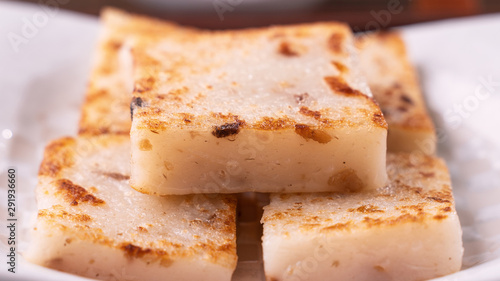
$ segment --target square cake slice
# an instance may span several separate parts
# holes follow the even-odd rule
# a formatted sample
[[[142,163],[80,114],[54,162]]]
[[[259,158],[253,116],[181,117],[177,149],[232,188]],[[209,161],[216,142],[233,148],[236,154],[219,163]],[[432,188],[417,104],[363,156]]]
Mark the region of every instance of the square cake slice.
[[[235,226],[236,198],[232,195],[196,195],[161,197],[145,195],[134,190],[128,184],[130,172],[130,144],[128,136],[104,136],[87,138],[65,138],[52,142],[46,149],[39,173],[39,183],[36,189],[36,194],[39,212],[29,248],[24,255],[27,260],[46,267],[101,280],[230,280],[237,263]]]
[[[359,74],[355,65],[353,36],[348,26],[338,23],[320,23],[233,31],[203,32],[193,35],[173,35],[145,40],[137,40],[131,44],[134,69],[134,83],[133,118],[131,132],[132,154],[131,186],[144,193],[160,195],[197,193],[286,192],[355,191],[380,187],[386,183],[385,157],[387,125],[379,108]]]
[[[265,207],[262,221],[264,230],[263,241],[264,266],[267,279],[275,281],[286,280],[424,280],[449,274],[460,270],[463,252],[460,225],[455,208],[448,171],[443,161],[437,158],[420,154],[402,154],[388,154],[387,170],[390,181],[388,186],[372,192],[354,193],[276,194],[271,195],[271,204]]]
[[[432,120],[428,114],[415,70],[409,61],[404,42],[399,33],[395,32],[385,32],[358,36],[355,43],[359,49],[360,68],[367,80],[375,99],[379,103],[389,127],[387,139],[387,148],[389,152],[410,152],[417,151],[427,154],[434,154],[436,149],[436,134]]]
[[[175,24],[146,17],[134,15],[112,8],[105,8],[101,14],[101,29],[93,61],[89,84],[86,92],[79,125],[79,135],[86,136],[105,134],[124,134],[129,135],[131,123],[130,108],[133,86],[132,63],[126,43],[134,38],[164,36],[171,33],[180,32],[187,35],[195,29],[181,27]]]

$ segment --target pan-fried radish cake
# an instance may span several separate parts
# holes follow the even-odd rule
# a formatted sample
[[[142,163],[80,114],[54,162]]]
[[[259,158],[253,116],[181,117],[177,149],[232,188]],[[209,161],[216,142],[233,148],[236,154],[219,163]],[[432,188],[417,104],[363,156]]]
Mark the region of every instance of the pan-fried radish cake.
[[[388,154],[387,170],[390,182],[386,187],[371,192],[351,193],[273,194],[269,205],[265,207],[262,221],[264,230],[263,241],[264,266],[267,280],[424,280],[449,274],[460,270],[463,252],[460,225],[455,208],[448,172],[443,160],[421,154]]]
[[[37,220],[25,258],[34,263],[54,269],[102,280],[230,280],[237,263],[235,230],[236,198],[232,195],[194,195],[161,197],[145,195],[131,188],[128,183],[130,172],[130,144],[128,136],[109,136],[98,137],[64,138],[48,144],[40,170],[36,196],[39,210]]]
[[[130,103],[132,99],[133,82],[131,62],[126,43],[133,38],[144,37],[164,36],[170,33],[181,32],[186,35],[195,30],[179,26],[169,22],[161,21],[141,16],[132,15],[113,8],[105,8],[101,14],[101,22],[102,26],[93,62],[93,67],[86,93],[79,126],[79,134],[88,136],[104,134],[124,134],[129,135],[131,123],[130,112]]]
[[[131,52],[134,68],[133,118],[131,132],[132,154],[131,186],[144,193],[160,195],[200,193],[273,192],[355,191],[380,187],[386,183],[385,159],[387,126],[379,107],[370,96],[370,92],[357,70],[354,54],[353,36],[348,26],[338,23],[318,23],[233,31],[202,32],[191,36],[175,35],[137,40],[131,43]]]
[[[408,58],[404,42],[398,32],[384,32],[361,35],[356,38],[356,44],[359,49],[359,56],[360,68],[367,80],[375,99],[379,103],[389,127],[387,139],[389,152],[406,152],[419,151],[425,154],[434,154],[436,149],[436,135],[432,119],[428,114],[419,84],[416,72]]]

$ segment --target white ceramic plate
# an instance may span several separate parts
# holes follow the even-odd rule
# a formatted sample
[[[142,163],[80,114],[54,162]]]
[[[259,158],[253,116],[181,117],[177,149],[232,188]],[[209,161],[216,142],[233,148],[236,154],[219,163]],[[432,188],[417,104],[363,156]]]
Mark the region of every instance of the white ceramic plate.
[[[446,159],[451,170],[458,210],[464,233],[463,237],[465,250],[463,271],[438,280],[500,280],[500,54],[500,14],[480,17],[447,21],[411,26],[402,28],[412,59],[419,71],[429,107],[433,115],[440,136],[439,154]],[[74,281],[87,279],[28,264],[18,255],[15,274],[7,272],[7,205],[6,177],[9,166],[15,168],[17,175],[17,242],[21,252],[28,245],[26,231],[32,223],[36,212],[33,190],[36,184],[36,175],[45,144],[50,140],[63,136],[76,134],[79,111],[85,89],[98,28],[98,19],[62,11],[65,6],[47,8],[11,2],[0,2],[0,257],[0,280]],[[234,280],[263,280],[260,260],[247,260],[239,263]]]

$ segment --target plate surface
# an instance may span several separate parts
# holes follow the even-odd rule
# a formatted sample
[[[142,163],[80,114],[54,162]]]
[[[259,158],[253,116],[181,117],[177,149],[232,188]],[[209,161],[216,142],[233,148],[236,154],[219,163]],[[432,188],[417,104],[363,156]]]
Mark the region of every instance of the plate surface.
[[[444,157],[450,168],[458,210],[464,232],[463,237],[465,250],[463,271],[435,280],[500,280],[500,54],[500,39],[497,35],[500,30],[500,14],[494,15],[422,24],[401,28],[410,51],[410,55],[419,72],[429,108],[438,129],[440,156]],[[0,255],[4,258],[7,252],[7,199],[6,184],[8,167],[15,168],[17,179],[17,242],[21,253],[28,243],[27,230],[35,219],[36,207],[33,192],[44,146],[52,139],[76,134],[77,123],[99,26],[97,19],[60,10],[65,6],[46,8],[40,6],[0,2],[0,99],[0,226]],[[0,267],[0,280],[59,280],[70,281],[87,279],[55,271],[27,263],[18,256],[15,274],[9,273],[4,261]],[[263,280],[262,261],[255,258],[261,250],[253,248],[251,252],[243,254],[233,280]],[[247,237],[247,243],[258,243],[259,237]],[[258,225],[256,221],[246,223],[249,228]]]

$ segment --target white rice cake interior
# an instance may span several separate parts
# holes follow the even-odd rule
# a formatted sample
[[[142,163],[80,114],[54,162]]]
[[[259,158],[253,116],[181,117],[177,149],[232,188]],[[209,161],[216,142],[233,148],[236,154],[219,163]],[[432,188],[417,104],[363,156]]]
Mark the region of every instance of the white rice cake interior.
[[[55,141],[48,145],[40,168],[39,181],[36,191],[39,212],[26,259],[36,264],[71,273],[103,280],[230,280],[237,263],[235,219],[236,211],[236,198],[232,195],[198,195],[161,197],[145,195],[134,190],[127,184],[130,173],[130,144],[128,136],[106,136],[87,138],[66,138]]]
[[[131,186],[141,192],[160,195],[170,194],[260,192],[309,192],[372,189],[383,186],[386,182],[385,162],[387,125],[378,106],[370,96],[369,90],[355,67],[353,36],[348,26],[338,23],[320,23],[234,31],[200,32],[196,35],[169,34],[162,38],[156,37],[136,40],[131,44],[134,69],[134,82],[133,119],[131,128],[132,160]]]
[[[267,280],[422,280],[449,274],[460,270],[463,252],[461,236],[462,232],[455,208],[447,168],[442,160],[417,154],[388,154],[388,164],[389,185],[374,192],[354,193],[276,194],[271,195],[271,204],[265,207],[262,221],[264,230],[263,241],[264,266]]]
[[[399,33],[395,32],[382,32],[376,33],[359,35],[356,39],[356,44],[359,49],[359,56],[360,68],[368,83],[375,99],[379,104],[389,127],[387,139],[388,143],[387,148],[389,152],[410,152],[417,151],[427,154],[434,154],[436,149],[436,134],[432,120],[427,111],[416,71],[409,61],[404,42]]]

